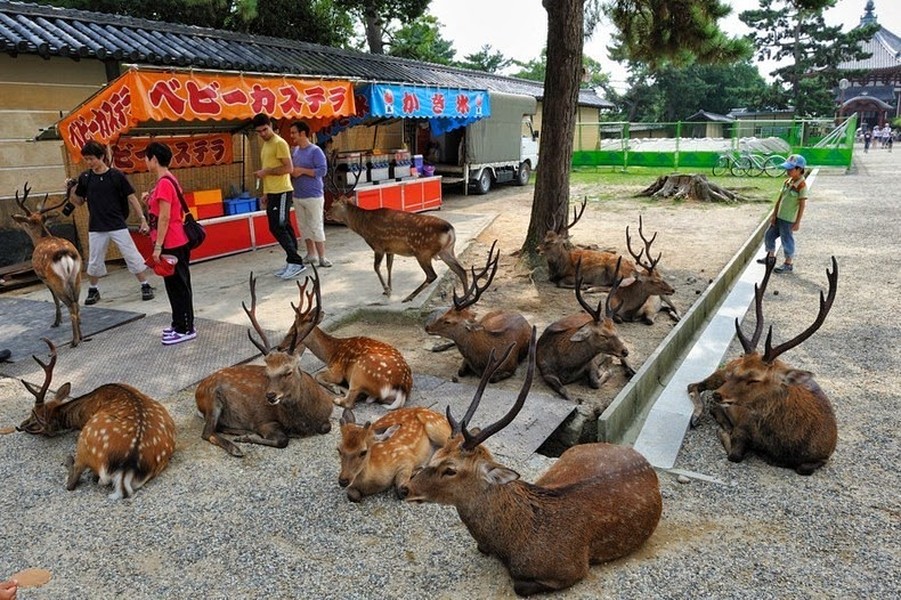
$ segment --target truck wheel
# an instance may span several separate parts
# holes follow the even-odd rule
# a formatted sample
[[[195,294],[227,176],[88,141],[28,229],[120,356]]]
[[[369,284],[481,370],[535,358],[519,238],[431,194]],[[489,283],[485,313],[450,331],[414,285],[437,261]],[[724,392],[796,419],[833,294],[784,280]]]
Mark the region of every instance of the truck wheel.
[[[489,169],[484,169],[476,182],[476,194],[483,195],[488,193],[491,187],[491,174]]]
[[[518,186],[524,186],[528,184],[530,178],[531,172],[531,168],[528,162],[525,161],[520,164],[515,183]]]

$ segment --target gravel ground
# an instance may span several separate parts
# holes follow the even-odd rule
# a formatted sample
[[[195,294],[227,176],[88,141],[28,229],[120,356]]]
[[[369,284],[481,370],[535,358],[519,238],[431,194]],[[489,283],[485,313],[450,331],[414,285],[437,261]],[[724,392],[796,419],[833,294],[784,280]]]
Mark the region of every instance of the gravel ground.
[[[660,473],[664,515],[652,539],[635,556],[591,569],[588,579],[557,596],[564,598],[887,598],[901,595],[901,511],[897,429],[901,364],[897,319],[886,321],[884,297],[899,296],[898,244],[899,214],[893,182],[901,184],[900,155],[877,151],[857,157],[857,173],[819,172],[801,232],[796,273],[774,281],[764,307],[778,341],[790,337],[812,322],[831,254],[840,262],[839,293],[833,310],[819,333],[784,357],[791,365],[811,370],[834,404],[839,424],[839,445],[832,460],[810,478],[772,467],[753,457],[738,465],[727,462],[710,420],[688,435],[676,468],[710,476],[720,483],[694,479],[682,485],[671,473]],[[0,515],[0,577],[30,566],[52,570],[53,580],[41,589],[21,591],[20,598],[241,598],[513,598],[509,577],[497,559],[481,556],[451,507],[400,504],[388,494],[349,504],[337,484],[337,430],[321,438],[295,440],[283,451],[251,445],[242,461],[200,440],[201,422],[194,414],[193,394],[187,391],[164,400],[179,428],[178,449],[168,470],[130,500],[113,502],[85,477],[76,492],[65,492],[63,458],[74,448],[74,435],[46,439],[17,434],[0,436]],[[0,427],[21,421],[31,398],[16,380],[0,379]],[[547,465],[537,459],[515,466],[529,480]]]

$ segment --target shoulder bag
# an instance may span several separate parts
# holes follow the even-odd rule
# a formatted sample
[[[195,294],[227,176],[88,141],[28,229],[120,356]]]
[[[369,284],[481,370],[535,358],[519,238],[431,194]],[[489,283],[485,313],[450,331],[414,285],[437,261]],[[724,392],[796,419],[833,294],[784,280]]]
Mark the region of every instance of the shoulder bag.
[[[195,220],[193,215],[188,208],[180,187],[175,179],[168,175],[164,177],[170,180],[175,188],[183,210],[183,224],[184,230],[188,239],[188,247],[192,250],[200,246],[204,241],[206,237],[206,232],[203,226]]]

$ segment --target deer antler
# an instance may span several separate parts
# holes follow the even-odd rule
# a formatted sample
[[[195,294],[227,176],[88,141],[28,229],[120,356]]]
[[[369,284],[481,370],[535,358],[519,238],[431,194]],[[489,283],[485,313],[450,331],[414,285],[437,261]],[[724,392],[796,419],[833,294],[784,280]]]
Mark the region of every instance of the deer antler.
[[[50,352],[50,360],[46,363],[42,362],[36,355],[31,356],[41,367],[45,374],[44,381],[40,389],[26,381],[22,380],[23,385],[36,397],[35,406],[43,405],[46,393],[49,388],[52,378],[52,373],[57,360],[57,350],[53,342],[46,338],[40,338],[48,345]]]
[[[639,214],[639,234],[645,245],[645,249],[640,252],[636,255],[631,245],[631,240],[629,226],[626,227],[627,248],[637,263],[648,271],[649,273],[653,271],[662,256],[662,252],[658,254],[657,259],[651,260],[651,246],[659,233],[656,231],[649,241],[643,233],[643,223],[642,216]],[[649,263],[642,262],[642,255],[647,257]]]
[[[260,338],[262,343],[257,342],[253,337],[249,328],[247,331],[248,337],[253,344],[261,351],[263,355],[268,355],[271,349],[268,339],[263,329],[258,323],[255,312],[256,308],[256,294],[255,290],[256,282],[252,270],[249,277],[249,285],[251,293],[251,308],[248,310],[246,303],[242,301],[242,307],[247,315]]]
[[[615,296],[618,289],[625,277],[619,276],[622,259],[622,256],[618,256],[614,274],[614,282],[605,299],[605,315],[610,318],[612,318],[618,308],[622,307],[622,300],[615,310],[611,308],[611,299]]]
[[[336,177],[339,171],[337,167],[331,169],[325,181],[326,186],[335,194],[340,197],[347,197],[352,193],[357,185],[362,174],[362,163],[359,169],[355,170],[350,169],[350,167],[346,167],[347,171],[352,171],[354,174],[354,182],[349,187],[345,185],[339,186],[337,182]]]
[[[15,192],[15,200],[18,206],[29,216],[33,214],[33,212],[27,208],[26,203],[29,194],[31,190],[27,181],[24,185],[23,193],[25,193],[20,201],[18,189]]]
[[[563,228],[563,232],[567,232],[572,227],[579,221],[583,214],[587,203],[587,197],[584,197],[579,208],[573,207],[573,220]],[[556,215],[553,215],[548,230],[551,231],[557,232],[557,224]]]
[[[755,307],[756,323],[754,332],[750,341],[745,337],[740,325],[739,318],[735,319],[736,334],[743,348],[745,354],[749,354],[755,351],[764,326],[764,322],[762,310],[762,302],[767,285],[775,264],[775,257],[767,257],[765,264],[765,273],[759,287],[755,282]]]
[[[290,303],[295,313],[295,319],[292,338],[289,348],[288,353],[293,354],[298,343],[302,342],[318,324],[321,311],[321,290],[317,269],[313,265],[314,276],[306,278],[302,286],[299,281],[296,282],[299,292],[300,299],[297,307]],[[307,293],[306,288],[311,279],[313,284],[313,289]],[[304,310],[305,299],[308,307]],[[300,324],[305,324],[302,331]]]
[[[829,288],[826,297],[820,290],[820,302],[817,317],[811,325],[797,336],[773,348],[771,344],[772,338],[772,325],[769,329],[767,338],[765,342],[765,351],[763,357],[764,363],[771,363],[781,354],[797,346],[806,340],[821,327],[833,304],[837,290],[838,265],[834,255],[832,261],[832,271],[826,271]]]
[[[585,309],[595,322],[599,322],[601,319],[601,304],[599,301],[597,308],[593,308],[583,299],[581,292],[583,279],[581,271],[581,265],[582,257],[580,256],[576,264],[575,279],[575,292],[577,300],[581,306]]]
[[[454,287],[453,296],[453,303],[456,310],[461,311],[475,304],[480,298],[483,292],[489,287],[492,282],[497,270],[499,257],[499,251],[495,254],[495,248],[497,244],[497,240],[495,240],[490,248],[485,267],[477,274],[475,270],[475,266],[471,267],[472,277],[472,282],[462,297],[458,297]],[[488,275],[483,286],[478,285],[479,279],[485,278],[486,272]]]

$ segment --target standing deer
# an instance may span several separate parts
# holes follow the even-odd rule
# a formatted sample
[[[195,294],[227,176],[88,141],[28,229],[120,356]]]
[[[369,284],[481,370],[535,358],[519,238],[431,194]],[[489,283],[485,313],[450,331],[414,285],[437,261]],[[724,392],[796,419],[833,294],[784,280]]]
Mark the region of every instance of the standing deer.
[[[527,374],[518,398],[508,413],[498,421],[479,431],[467,429],[492,371],[499,363],[493,362],[484,373],[479,387],[463,419],[458,424],[447,409],[447,418],[452,428],[452,436],[445,446],[435,453],[426,467],[414,475],[405,491],[407,502],[432,502],[454,506],[481,553],[495,556],[503,562],[513,580],[514,592],[523,596],[566,588],[583,579],[588,573],[589,565],[613,560],[633,552],[649,538],[658,524],[662,510],[662,501],[656,472],[641,454],[628,447],[599,443],[576,446],[564,452],[554,465],[533,484],[521,481],[517,472],[498,463],[483,445],[486,440],[512,422],[523,405],[531,384],[535,367],[535,334],[533,329]]]
[[[243,453],[236,444],[217,433],[222,432],[239,435],[234,441],[284,448],[288,445],[290,437],[328,433],[331,429],[330,417],[333,407],[332,399],[313,377],[300,368],[300,356],[293,354],[297,346],[309,332],[309,328],[294,331],[286,351],[272,350],[265,332],[256,319],[255,277],[250,273],[251,309],[242,302],[242,306],[261,341],[257,343],[248,329],[248,337],[264,356],[265,366],[253,365],[240,365],[221,369],[201,381],[194,394],[197,407],[205,422],[201,438],[222,448],[233,456],[242,457]],[[305,285],[300,287],[301,305],[295,309],[296,318],[300,320],[311,314],[318,315],[321,310],[318,293],[314,304],[309,293],[307,308],[303,306]]]
[[[821,290],[819,310],[813,324],[795,337],[777,346],[772,347],[772,325],[769,330],[763,355],[756,350],[764,325],[762,306],[764,293],[776,259],[767,260],[765,275],[760,286],[755,285],[755,304],[756,326],[750,341],[746,338],[737,318],[734,325],[745,355],[734,359],[702,381],[688,385],[688,392],[694,406],[692,425],[697,426],[704,409],[702,393],[712,391],[711,413],[720,427],[719,436],[730,461],[741,462],[749,450],[758,452],[774,465],[790,468],[803,475],[809,475],[828,461],[837,444],[837,424],[830,402],[809,371],[794,369],[776,358],[802,343],[820,328],[833,304],[837,289],[838,268],[836,260],[832,257],[832,271],[827,273],[829,287],[827,297]]]
[[[359,397],[364,396],[367,402],[377,401],[383,404],[389,404],[388,411],[402,407],[409,397],[413,383],[411,369],[401,353],[391,345],[368,337],[361,336],[346,338],[338,338],[325,333],[318,325],[322,317],[321,312],[300,314],[278,347],[285,348],[288,341],[297,334],[299,328],[309,329],[309,334],[304,337],[304,343],[317,358],[325,363],[325,368],[316,374],[315,379],[336,393],[342,393],[338,386],[347,385],[345,397],[333,399],[336,405],[352,409]],[[317,305],[321,304],[321,295],[318,274],[315,274],[313,289],[317,299]]]
[[[538,341],[537,360],[539,370],[546,383],[563,398],[572,400],[564,385],[587,377],[590,387],[597,389],[611,376],[607,367],[611,355],[618,357],[627,376],[633,375],[635,371],[627,362],[628,351],[618,333],[612,318],[611,299],[616,293],[620,279],[614,280],[612,291],[605,297],[603,314],[600,301],[597,308],[592,308],[583,298],[581,292],[582,284],[581,265],[577,262],[575,292],[577,300],[586,312],[570,315],[553,323],[546,328]]]
[[[364,239],[374,252],[374,268],[383,287],[384,295],[390,296],[392,291],[391,279],[394,255],[415,257],[426,276],[426,280],[402,301],[409,302],[438,277],[431,263],[437,256],[460,278],[465,290],[467,286],[466,272],[455,255],[454,248],[456,239],[454,226],[442,219],[431,215],[416,214],[385,208],[370,210],[360,209],[346,194],[348,190],[339,190],[334,186],[340,197],[331,205],[326,218],[344,224]],[[382,259],[387,256],[387,284],[380,270]]]
[[[12,218],[21,225],[33,242],[32,266],[37,276],[50,290],[55,306],[55,319],[52,327],[58,327],[61,323],[61,312],[60,303],[65,304],[69,312],[72,329],[72,347],[76,347],[82,339],[80,323],[79,305],[82,259],[74,245],[66,239],[52,235],[46,225],[48,219],[56,216],[55,210],[61,206],[65,201],[55,206],[45,208],[46,196],[35,212],[28,209],[26,203],[30,190],[26,182],[23,197],[21,201],[17,190],[15,194],[16,202],[25,215],[13,214]]]
[[[45,372],[44,384],[39,388],[23,380],[23,384],[36,399],[30,416],[17,429],[30,434],[40,434],[50,437],[75,429],[81,429],[77,442],[75,455],[67,458],[68,475],[66,487],[70,491],[75,489],[84,470],[89,469],[95,473],[102,485],[112,485],[111,500],[128,497],[165,469],[175,449],[175,424],[167,410],[158,402],[133,387],[123,384],[105,384],[80,397],[68,399],[72,384],[66,383],[60,387],[51,401],[45,402],[57,358],[56,346],[49,340],[42,338],[50,350],[50,359],[47,364],[33,357]]]
[[[513,342],[517,350],[511,353],[507,361],[499,366],[492,378],[492,383],[513,376],[519,363],[527,356],[531,326],[521,314],[502,311],[491,311],[478,320],[471,308],[490,285],[497,271],[499,253],[495,254],[496,240],[490,250],[485,268],[478,273],[472,268],[472,280],[463,297],[458,297],[454,289],[452,308],[428,322],[425,328],[426,332],[453,340],[463,357],[463,361],[458,371],[458,376],[463,376],[470,372],[480,376],[486,367],[491,350],[498,352]],[[480,286],[478,282],[484,278],[486,282]]]
[[[678,310],[669,298],[675,291],[656,268],[662,255],[660,252],[655,260],[651,258],[651,247],[657,236],[657,231],[649,240],[644,236],[642,217],[639,215],[639,234],[646,247],[636,254],[632,248],[629,227],[626,227],[627,248],[638,266],[642,267],[643,271],[637,269],[633,275],[623,280],[613,298],[617,307],[612,318],[618,323],[625,321],[631,322],[640,321],[652,326],[657,313],[664,309],[674,321],[679,321],[680,317]]]
[[[442,414],[421,407],[411,407],[396,410],[383,416],[374,422],[357,425],[352,410],[345,408],[340,420],[341,430],[341,441],[337,447],[341,462],[338,484],[347,489],[347,498],[354,502],[360,501],[362,497],[379,493],[393,486],[398,497],[402,497],[413,471],[424,466],[437,448],[444,446],[451,434],[450,427]]]

